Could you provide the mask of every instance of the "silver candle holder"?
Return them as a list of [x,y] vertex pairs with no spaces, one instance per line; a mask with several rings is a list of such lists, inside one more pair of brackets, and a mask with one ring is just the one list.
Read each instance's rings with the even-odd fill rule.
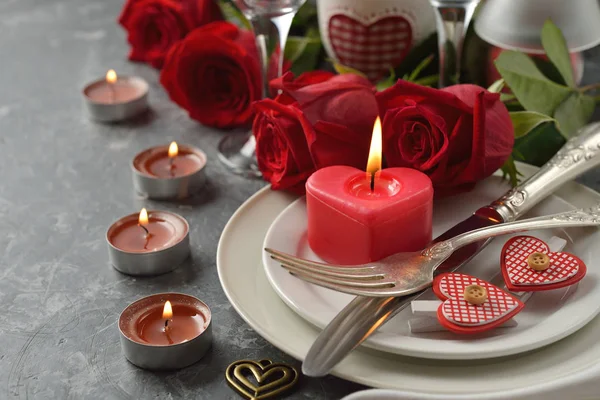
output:
[[187,157],[192,160],[196,168],[192,168],[184,174],[176,174],[172,176],[159,176],[152,171],[152,165],[156,160],[163,159],[168,156],[170,146],[166,145],[164,146],[158,146],[147,149],[137,154],[132,161],[133,181],[135,190],[141,195],[147,198],[160,200],[179,199],[184,199],[199,191],[205,186],[206,180],[205,167],[207,162],[207,158],[205,153],[199,149],[191,146],[184,145],[178,146],[178,153],[177,157]]
[[[126,358],[133,364],[141,368],[151,370],[172,370],[184,368],[197,362],[206,354],[212,343],[211,311],[207,304],[192,296],[178,293],[163,293],[149,296],[136,301],[125,308],[119,317],[118,324],[122,350]],[[186,307],[195,311],[198,317],[203,319],[203,325],[196,336],[180,343],[163,345],[151,343],[144,339],[141,330],[144,318],[148,318],[149,315],[160,311],[167,300],[173,304],[173,311],[175,316],[178,306]]]
[[83,95],[86,108],[90,117],[95,120],[101,122],[119,122],[133,117],[140,114],[148,109],[148,99],[149,85],[145,80],[139,77],[131,76],[123,76],[117,77],[112,69],[107,74],[106,78],[97,80],[87,85],[83,90]]
[[118,220],[109,227],[106,236],[109,252],[109,258],[114,268],[123,273],[135,276],[147,276],[163,274],[172,271],[182,263],[190,254],[189,235],[189,226],[186,220],[177,214],[165,211],[150,211],[148,214],[150,222],[156,221],[164,226],[162,236],[171,235],[167,238],[163,239],[164,243],[157,248],[136,248],[120,245],[119,235],[131,235],[124,231],[132,228],[139,229],[140,235],[144,235],[143,228],[139,223],[140,214],[130,214]]

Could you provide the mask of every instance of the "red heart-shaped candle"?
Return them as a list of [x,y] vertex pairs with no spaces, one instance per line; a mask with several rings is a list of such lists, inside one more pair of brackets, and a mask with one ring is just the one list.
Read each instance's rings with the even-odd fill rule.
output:
[[[531,236],[518,236],[510,239],[503,247],[501,257],[501,269],[507,288],[512,291],[536,291],[551,290],[569,286],[580,281],[585,275],[587,270],[584,262],[573,254],[562,252],[550,252],[549,246],[543,241]],[[550,266],[542,271],[536,271],[528,266],[527,258],[534,252],[540,252],[548,255],[550,259]]]
[[[443,326],[456,333],[480,333],[494,328],[509,320],[523,309],[524,303],[509,293],[484,280],[469,275],[457,273],[448,273],[439,275],[434,279],[433,288],[434,292],[443,302],[438,309],[438,319]],[[488,297],[484,303],[480,305],[471,304],[464,299],[465,288],[471,285],[477,285],[486,289]]]
[[408,252],[423,249],[431,241],[432,229],[432,213],[433,191],[431,180],[424,174],[416,170],[407,168],[392,168],[381,170],[375,174],[374,190],[371,190],[371,176],[365,172],[349,166],[333,166],[318,170],[306,181],[308,225],[308,241],[312,250],[321,258],[329,263],[350,265],[371,262],[399,252]]

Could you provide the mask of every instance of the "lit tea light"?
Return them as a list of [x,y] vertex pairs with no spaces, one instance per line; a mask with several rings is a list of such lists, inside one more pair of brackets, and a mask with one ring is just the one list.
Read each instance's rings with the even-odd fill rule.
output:
[[127,119],[144,112],[148,107],[147,95],[149,90],[149,86],[146,81],[138,77],[134,77],[118,76],[115,70],[111,69],[107,72],[105,77],[89,84],[84,88],[83,93],[90,116],[94,119],[103,122],[115,122]]
[[190,251],[189,244],[189,225],[184,218],[174,213],[163,211],[154,211],[148,212],[144,207],[139,213],[131,214],[120,219],[110,226],[106,236],[109,247],[109,257],[112,264],[117,270],[130,275],[156,275],[168,272],[174,269],[188,257]]
[[211,314],[209,307],[202,301],[192,296],[176,293],[165,293],[145,297],[129,305],[121,314],[119,318],[119,329],[121,336],[121,345],[126,358],[134,364],[142,368],[153,370],[171,370],[185,367],[196,362],[202,358],[212,343]]
[[144,197],[155,199],[182,199],[188,197],[202,188],[206,181],[204,169],[208,160],[204,152],[191,146],[179,145],[174,142],[167,146],[159,146],[146,149],[135,156],[132,163],[134,188]]

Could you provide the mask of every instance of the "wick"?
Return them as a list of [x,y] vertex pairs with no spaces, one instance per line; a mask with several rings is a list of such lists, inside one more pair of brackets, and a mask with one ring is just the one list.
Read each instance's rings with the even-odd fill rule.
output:
[[370,185],[370,189],[372,193],[374,191],[375,183],[375,173],[372,173],[371,176]]
[[150,235],[150,234],[147,228],[144,226],[140,224],[137,225],[140,226],[145,232],[146,237]]
[[170,157],[169,160],[169,171],[172,177],[174,175],[174,171],[175,167],[174,163],[175,157]]
[[173,344],[173,340],[171,338],[169,334],[168,323],[169,319],[165,320],[165,327],[164,331],[168,342],[169,344]]

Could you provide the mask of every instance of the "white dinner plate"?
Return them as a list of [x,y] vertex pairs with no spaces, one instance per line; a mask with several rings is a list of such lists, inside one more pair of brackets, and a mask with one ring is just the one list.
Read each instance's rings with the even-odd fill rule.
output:
[[[411,334],[407,322],[412,316],[409,306],[369,338],[364,345],[383,351],[415,357],[438,359],[478,359],[504,356],[532,350],[550,344],[567,336],[582,327],[600,312],[600,291],[598,287],[600,276],[600,230],[593,228],[574,228],[566,230],[548,230],[532,231],[527,233],[547,241],[553,234],[569,241],[564,251],[572,252],[584,260],[588,268],[588,272],[576,291],[563,289],[537,293],[528,300],[525,309],[515,317],[518,327],[497,329],[476,337],[444,331],[432,333]],[[323,329],[354,297],[305,282],[290,274],[264,252],[263,258],[266,274],[273,287],[284,302],[305,319],[318,327]],[[496,175],[478,185],[474,191],[436,202],[434,206],[433,228],[435,237],[469,216],[474,210],[495,200],[509,188],[506,182]],[[268,247],[309,259],[323,262],[310,250],[307,240],[306,198],[300,198],[287,207],[274,221],[267,233],[263,247]],[[508,236],[496,239],[460,271],[488,280],[497,275],[493,282],[498,285],[504,284],[500,273],[500,255],[503,244],[508,240]],[[550,196],[547,200],[530,211],[526,217],[545,215],[566,211],[575,207],[559,196]],[[427,298],[436,299],[432,292]]]
[[[537,351],[496,359],[466,361],[428,360],[388,354],[367,349],[358,349],[336,366],[332,373],[337,376],[363,384],[380,388],[397,389],[410,394],[411,399],[434,395],[443,398],[447,396],[478,395],[488,399],[510,389],[514,399],[520,399],[520,389],[533,386],[543,388],[552,386],[554,394],[561,393],[565,396],[572,392],[563,391],[574,385],[580,386],[583,380],[600,369],[600,318],[596,318],[586,326],[567,338]],[[271,191],[266,187],[244,203],[232,217],[223,231],[217,253],[217,267],[221,284],[230,302],[242,318],[259,334],[278,348],[301,361],[320,331],[291,310],[279,297],[271,287],[266,277],[262,263],[262,245],[267,231],[274,220],[296,198],[284,193]],[[560,196],[578,207],[587,206],[600,199],[597,193],[574,183],[570,183],[558,192]],[[532,169],[523,166],[522,171],[531,173]]]

